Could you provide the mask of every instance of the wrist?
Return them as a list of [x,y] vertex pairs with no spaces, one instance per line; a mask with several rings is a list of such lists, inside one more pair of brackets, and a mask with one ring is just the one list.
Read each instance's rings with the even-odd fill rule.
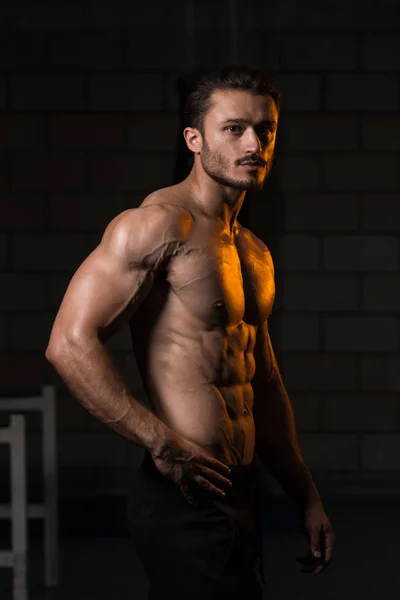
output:
[[154,415],[152,413],[152,432],[146,445],[147,450],[150,452],[153,457],[158,457],[163,455],[165,449],[168,445],[174,435],[173,431],[159,419]]
[[322,504],[321,498],[317,489],[313,482],[312,482],[309,489],[303,498],[300,499],[299,504],[302,510],[306,512],[313,510],[321,506]]

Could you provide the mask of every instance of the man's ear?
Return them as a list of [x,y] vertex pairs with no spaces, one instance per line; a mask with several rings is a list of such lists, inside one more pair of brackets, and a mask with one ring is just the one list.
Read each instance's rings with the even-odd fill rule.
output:
[[202,149],[202,142],[203,144],[202,136],[199,130],[195,128],[190,127],[186,127],[183,132],[184,137],[187,145],[190,150],[195,153],[200,153]]

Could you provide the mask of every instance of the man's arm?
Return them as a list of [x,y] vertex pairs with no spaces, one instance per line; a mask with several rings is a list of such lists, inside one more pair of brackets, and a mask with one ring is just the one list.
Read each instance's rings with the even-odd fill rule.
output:
[[186,237],[191,227],[191,216],[186,210],[159,205],[153,205],[126,211],[115,218],[107,228],[100,244],[84,261],[71,280],[55,320],[45,356],[54,366],[73,394],[93,415],[116,431],[151,451],[157,449],[167,428],[155,415],[133,397],[113,364],[101,340],[118,331],[132,316],[150,290],[157,274]]
[[292,407],[281,376],[271,342],[268,330],[268,324],[266,320],[259,328],[257,332],[257,339],[254,353],[256,365],[256,373],[252,381],[254,393],[254,404],[253,411],[256,433],[256,453],[287,494],[297,501],[300,506],[304,508],[320,502],[318,491],[306,466],[298,443]]

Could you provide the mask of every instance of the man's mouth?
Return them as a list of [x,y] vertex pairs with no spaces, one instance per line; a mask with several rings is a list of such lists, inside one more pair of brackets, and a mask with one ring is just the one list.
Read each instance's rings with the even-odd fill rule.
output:
[[265,163],[262,163],[258,161],[246,161],[239,164],[246,166],[261,167],[265,166]]

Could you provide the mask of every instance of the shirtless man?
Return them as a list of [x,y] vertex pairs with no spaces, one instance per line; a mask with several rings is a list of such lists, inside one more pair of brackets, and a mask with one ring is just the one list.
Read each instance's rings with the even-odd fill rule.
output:
[[[262,590],[255,576],[255,564],[260,558],[260,533],[254,493],[254,451],[287,493],[298,502],[309,541],[309,553],[300,560],[303,572],[321,573],[333,556],[334,534],[319,495],[299,449],[291,406],[281,378],[267,328],[275,294],[273,261],[265,244],[236,220],[248,189],[261,189],[272,163],[278,121],[280,97],[263,72],[243,67],[229,67],[203,78],[189,98],[187,109],[188,125],[183,132],[188,147],[194,154],[193,170],[182,183],[151,193],[138,208],[125,211],[110,222],[98,247],[87,257],[72,279],[56,317],[46,355],[78,400],[97,418],[147,451],[135,478],[130,508],[130,526],[137,549],[150,580],[150,599],[156,599],[261,598]],[[106,352],[103,342],[128,322],[134,350],[151,409],[138,402],[131,394]]]

